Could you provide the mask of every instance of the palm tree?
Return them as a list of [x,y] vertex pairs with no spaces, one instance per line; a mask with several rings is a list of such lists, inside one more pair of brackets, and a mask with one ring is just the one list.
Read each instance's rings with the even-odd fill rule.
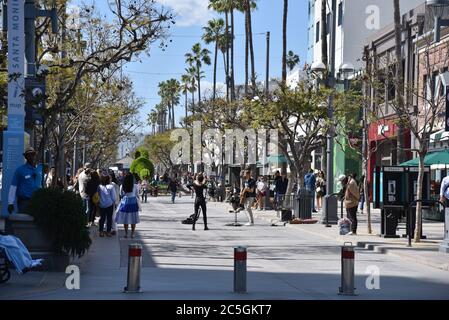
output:
[[149,113],[148,118],[148,123],[152,128],[152,134],[154,135],[156,132],[156,126],[158,122],[158,112],[155,110],[153,110]]
[[288,9],[288,0],[284,0],[283,21],[283,44],[282,65],[282,82],[285,86],[286,83],[287,77],[287,29]]
[[185,69],[186,73],[186,76],[188,76],[190,81],[190,91],[192,94],[192,114],[195,114],[195,92],[197,89],[197,77],[196,68],[194,67],[190,67]]
[[[234,11],[236,8],[236,0],[209,0],[209,8],[214,10],[219,13],[225,13],[225,36],[228,40],[229,44],[226,48],[226,62],[227,60],[226,70],[227,88],[230,93],[231,102],[235,100],[235,88],[234,47],[235,32],[234,31],[235,27],[234,20]],[[231,20],[229,24],[229,22],[229,15]]]
[[216,89],[217,67],[217,61],[219,45],[220,41],[220,37],[223,37],[223,32],[225,23],[223,19],[215,19],[208,21],[207,26],[203,28],[204,32],[202,39],[208,44],[215,42],[214,66],[213,77],[213,100],[215,100],[216,94]]
[[189,117],[188,116],[188,93],[191,92],[191,79],[189,75],[188,74],[184,74],[181,78],[181,91],[183,95],[184,93],[185,99],[185,118]]
[[198,85],[198,104],[201,105],[201,87],[200,83],[201,79],[201,68],[203,64],[209,65],[211,64],[210,55],[209,57],[210,51],[206,49],[202,49],[200,43],[196,43],[192,48],[192,52],[185,54],[186,59],[186,63],[196,68],[197,81]]
[[290,71],[292,71],[300,61],[300,60],[299,56],[292,51],[290,50],[288,53],[286,60],[286,63]]
[[162,104],[164,103],[160,103],[155,106],[156,111],[158,115],[158,132],[161,133],[165,132],[166,130],[166,105]]
[[[252,28],[252,18],[251,11],[257,8],[256,0],[244,0],[244,8],[246,20],[246,27],[247,49],[246,60],[248,60],[248,48],[249,46],[249,51],[251,63],[251,76],[252,92],[255,96],[256,84],[255,64],[254,51],[253,41]],[[246,72],[248,75],[248,70]]]
[[180,94],[180,84],[178,80],[174,79],[170,79],[159,83],[159,90],[158,94],[160,95],[162,102],[168,109],[168,129],[175,129],[175,118],[174,107],[179,104]]
[[167,85],[169,102],[169,106],[171,107],[171,115],[172,113],[171,122],[171,129],[175,129],[175,116],[174,107],[179,104],[180,97],[181,85],[179,81],[175,79],[171,79],[167,81]]

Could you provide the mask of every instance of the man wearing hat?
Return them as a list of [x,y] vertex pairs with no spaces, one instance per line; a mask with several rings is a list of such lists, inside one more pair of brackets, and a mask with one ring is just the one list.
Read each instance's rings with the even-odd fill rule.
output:
[[8,203],[8,212],[11,214],[14,210],[14,203],[17,197],[18,212],[23,213],[29,202],[31,198],[34,191],[38,189],[38,183],[36,183],[37,174],[36,173],[36,158],[37,152],[31,147],[27,147],[23,155],[26,160],[25,164],[17,168],[14,174],[12,182],[9,190]]

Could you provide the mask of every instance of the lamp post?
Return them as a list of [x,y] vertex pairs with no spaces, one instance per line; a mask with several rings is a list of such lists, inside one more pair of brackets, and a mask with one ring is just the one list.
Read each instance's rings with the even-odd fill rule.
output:
[[427,7],[433,12],[435,18],[434,25],[434,42],[437,42],[436,43],[440,41],[440,35],[441,27],[445,26],[449,26],[449,19],[442,19],[443,13],[444,13],[444,9],[449,7],[449,0],[427,0],[426,3]]
[[[331,92],[328,99],[327,112],[328,117],[331,121],[331,125],[328,129],[327,138],[327,146],[326,153],[327,157],[326,174],[326,194],[324,204],[324,211],[320,221],[328,226],[331,224],[336,224],[338,220],[337,211],[337,201],[333,189],[334,178],[333,165],[333,156],[335,129],[332,123],[334,116],[333,104],[334,96],[332,92]],[[331,49],[331,67],[325,79],[321,79],[325,76],[327,69],[323,62],[315,62],[311,68],[312,72],[318,75],[318,83],[324,83],[329,89],[334,89],[337,83],[343,83],[346,91],[348,88],[350,75],[354,73],[354,67],[349,63],[343,63],[339,69],[339,74],[343,79],[341,80],[334,77],[335,71],[335,62],[334,53]],[[335,32],[330,33],[335,37]],[[334,30],[333,24],[330,25]],[[331,48],[335,48],[334,44]]]

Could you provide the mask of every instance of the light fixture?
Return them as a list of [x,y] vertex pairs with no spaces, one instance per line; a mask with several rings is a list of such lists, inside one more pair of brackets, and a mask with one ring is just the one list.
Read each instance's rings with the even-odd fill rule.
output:
[[324,63],[320,61],[316,61],[318,62],[314,62],[311,67],[311,71],[318,74],[323,74],[327,69]]
[[339,71],[341,75],[345,80],[350,78],[354,73],[355,69],[353,65],[350,63],[344,63],[340,66]]

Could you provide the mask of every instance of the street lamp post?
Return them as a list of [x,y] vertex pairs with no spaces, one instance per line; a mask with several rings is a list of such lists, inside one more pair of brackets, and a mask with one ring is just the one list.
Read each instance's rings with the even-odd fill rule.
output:
[[[326,170],[326,193],[323,214],[321,218],[321,223],[325,223],[327,227],[331,224],[336,224],[338,220],[337,211],[337,201],[334,194],[333,187],[334,181],[333,160],[333,156],[335,129],[332,123],[334,116],[334,109],[333,104],[334,96],[332,92],[331,92],[328,99],[327,115],[331,122],[327,135],[327,146],[326,153],[327,157]],[[316,74],[321,77],[325,76],[327,71],[327,76],[324,80],[318,81],[324,83],[329,89],[334,89],[338,81],[335,76],[335,48],[336,30],[335,25],[336,1],[334,0],[332,2],[331,23],[329,27],[331,36],[331,45],[329,54],[330,60],[329,71],[323,62],[315,62],[310,69]],[[340,66],[339,72],[344,78],[345,88],[348,83],[349,75],[354,72],[354,68],[350,63],[345,63]]]

